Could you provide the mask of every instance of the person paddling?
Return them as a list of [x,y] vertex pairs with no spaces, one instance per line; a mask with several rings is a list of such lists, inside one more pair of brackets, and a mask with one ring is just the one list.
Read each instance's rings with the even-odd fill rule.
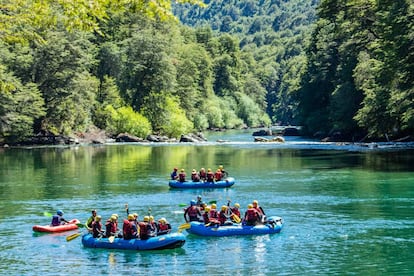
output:
[[57,210],[56,215],[53,215],[52,219],[51,226],[57,226],[67,223],[69,223],[69,221],[67,221],[67,220],[63,218],[63,213],[64,215],[63,211],[59,210]]
[[101,216],[97,215],[91,225],[93,237],[95,238],[99,238],[103,236],[104,235],[104,231],[102,229]]
[[88,230],[91,230],[93,222],[94,222],[97,215],[97,211],[95,209],[91,211],[91,215],[88,219],[85,225],[87,226]]

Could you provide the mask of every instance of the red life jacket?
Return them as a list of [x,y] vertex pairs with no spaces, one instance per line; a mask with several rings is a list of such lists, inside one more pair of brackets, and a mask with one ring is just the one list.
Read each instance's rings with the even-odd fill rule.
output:
[[217,172],[216,171],[215,176],[216,181],[220,181],[222,177],[222,173],[221,172]]
[[214,180],[214,174],[212,172],[208,172],[207,175],[207,181],[209,182],[213,182]]
[[159,225],[159,231],[165,231],[169,229],[167,224],[163,224],[161,222]]
[[186,174],[183,172],[181,173],[179,173],[179,181],[181,182],[185,182],[185,178]]
[[227,219],[225,211],[220,211],[219,215],[219,219],[218,219],[220,222],[220,224],[224,224],[225,223]]
[[125,219],[123,221],[123,235],[124,239],[131,239],[132,235],[132,227],[130,221],[129,221]]
[[250,221],[257,221],[259,216],[258,215],[257,211],[253,208],[249,209],[247,211],[247,220]]
[[190,206],[188,209],[187,213],[191,219],[191,217],[197,217],[199,212],[197,207],[195,206]]
[[211,218],[218,219],[218,213],[215,209],[211,209],[209,213],[209,217]]

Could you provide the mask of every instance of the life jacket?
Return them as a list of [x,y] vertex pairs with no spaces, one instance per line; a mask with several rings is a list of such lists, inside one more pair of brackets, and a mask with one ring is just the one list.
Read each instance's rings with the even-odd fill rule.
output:
[[259,216],[256,210],[257,209],[251,208],[246,211],[247,221],[251,222],[256,221],[258,220]]
[[115,222],[107,221],[105,225],[106,227],[106,236],[108,237],[112,235],[112,234],[117,232],[117,224]]
[[218,219],[222,225],[227,221],[227,219],[225,211],[220,211],[219,213],[219,217]]
[[57,226],[61,225],[62,217],[58,215],[53,215],[51,225],[53,226]]
[[200,180],[200,178],[198,174],[196,173],[192,173],[192,176],[191,177],[193,182],[199,182]]
[[153,234],[153,230],[151,224],[146,222],[139,222],[140,235],[140,239],[142,240],[146,240],[152,236]]
[[221,181],[222,177],[222,173],[219,171],[217,172],[216,172],[214,176],[216,181]]
[[253,207],[253,209],[255,209],[258,213],[260,216],[266,215],[265,214],[263,210],[260,206],[256,206],[258,207]]
[[205,171],[200,171],[199,173],[200,179],[205,180],[207,176],[207,175]]
[[102,233],[102,223],[100,222],[94,221],[91,226],[92,226],[92,230],[93,236],[94,238],[98,238]]
[[197,207],[195,206],[191,206],[187,208],[186,213],[188,214],[190,221],[196,221],[198,220],[198,216],[200,213]]
[[214,174],[211,172],[207,172],[207,182],[213,182],[214,180]]
[[237,208],[231,208],[231,210],[233,214],[238,216],[240,219],[240,210]]
[[161,224],[161,222],[158,226],[158,233],[156,234],[161,235],[169,233],[169,229],[171,229],[171,225],[167,223],[165,224]]
[[125,219],[123,221],[123,235],[124,239],[128,240],[132,238],[132,226],[130,222],[131,221],[129,221]]
[[179,181],[181,182],[185,182],[185,178],[186,174],[182,172],[183,173],[179,173],[178,177],[179,175]]
[[214,219],[218,219],[218,214],[217,210],[213,209],[211,209],[209,213],[209,217]]
[[208,212],[205,212],[203,215],[203,220],[205,224],[209,222],[210,220],[209,221],[209,216]]
[[171,174],[171,178],[172,180],[176,180],[177,178],[177,172],[175,171],[174,170]]

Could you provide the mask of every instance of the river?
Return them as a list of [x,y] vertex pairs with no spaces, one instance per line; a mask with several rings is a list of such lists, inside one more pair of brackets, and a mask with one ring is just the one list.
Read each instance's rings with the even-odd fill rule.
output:
[[[0,275],[85,275],[91,273],[98,275],[128,275],[139,273],[145,275],[345,275],[414,275],[414,150],[405,148],[390,148],[380,145],[369,146],[326,144],[287,137],[285,144],[265,143],[254,143],[250,131],[234,131],[225,133],[211,133],[207,135],[209,142],[201,144],[122,144],[68,147],[37,147],[0,149]],[[141,218],[149,212],[156,218],[166,217],[175,229],[184,222],[181,204],[186,203],[200,194],[205,201],[216,200],[219,207],[229,200],[240,203],[243,213],[252,201],[257,199],[267,214],[283,217],[285,223],[281,233],[272,235],[210,238],[187,235],[187,241],[181,249],[143,252],[83,248],[80,237],[69,242],[65,238],[69,234],[34,234],[31,227],[36,224],[47,224],[51,221],[43,212],[53,213],[58,209],[64,210],[66,219],[77,218],[85,222],[93,208],[106,220],[114,212],[125,218],[124,204],[128,203],[131,211],[138,212]],[[202,167],[216,169],[220,164],[237,180],[233,188],[201,190],[176,190],[168,188],[168,177],[173,167],[183,168],[188,172]],[[218,144],[218,139],[228,142]]]

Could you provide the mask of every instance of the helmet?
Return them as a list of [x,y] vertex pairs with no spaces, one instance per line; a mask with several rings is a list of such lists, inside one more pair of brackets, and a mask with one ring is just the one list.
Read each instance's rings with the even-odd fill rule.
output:
[[154,217],[151,215],[150,217],[149,215],[149,220],[152,221],[154,221]]
[[235,203],[234,206],[234,207],[239,208],[240,208],[240,204],[239,203]]
[[175,167],[174,170],[175,171],[177,171],[179,169]]
[[128,220],[135,220],[135,218],[133,214],[128,214]]
[[200,199],[201,201],[202,198],[200,194],[199,196],[198,194],[197,199]]
[[208,206],[207,206],[203,209],[207,212],[210,211],[210,207]]
[[57,215],[62,216],[63,215],[63,211],[59,210],[57,210]]
[[101,221],[101,217],[102,216],[98,215],[95,217],[95,221]]
[[137,218],[138,216],[138,214],[137,213],[133,213],[134,218]]
[[162,223],[166,223],[166,219],[162,217],[162,219],[161,217],[158,221]]
[[181,172],[184,172],[184,169],[181,169]]
[[194,170],[193,168],[192,173],[194,173],[195,175],[196,171],[195,168]]
[[110,217],[110,219],[113,223],[114,222],[117,220],[117,217],[113,215]]
[[216,209],[216,204],[213,203],[211,206],[211,209]]
[[149,222],[149,216],[144,216],[144,222]]
[[208,168],[208,172],[211,172],[211,170],[212,169]]
[[118,214],[112,214],[112,216],[116,217],[117,220],[119,218]]
[[219,168],[221,171],[223,169],[223,165],[220,165]]
[[254,199],[253,204],[258,204],[258,202],[259,201],[255,200]]
[[254,208],[253,207],[253,205],[252,204],[248,204],[248,209]]
[[195,200],[191,200],[190,203],[191,206],[196,205],[196,201]]
[[205,171],[205,168],[201,168],[201,171]]
[[221,208],[222,212],[223,211],[227,210],[227,206],[223,205]]

